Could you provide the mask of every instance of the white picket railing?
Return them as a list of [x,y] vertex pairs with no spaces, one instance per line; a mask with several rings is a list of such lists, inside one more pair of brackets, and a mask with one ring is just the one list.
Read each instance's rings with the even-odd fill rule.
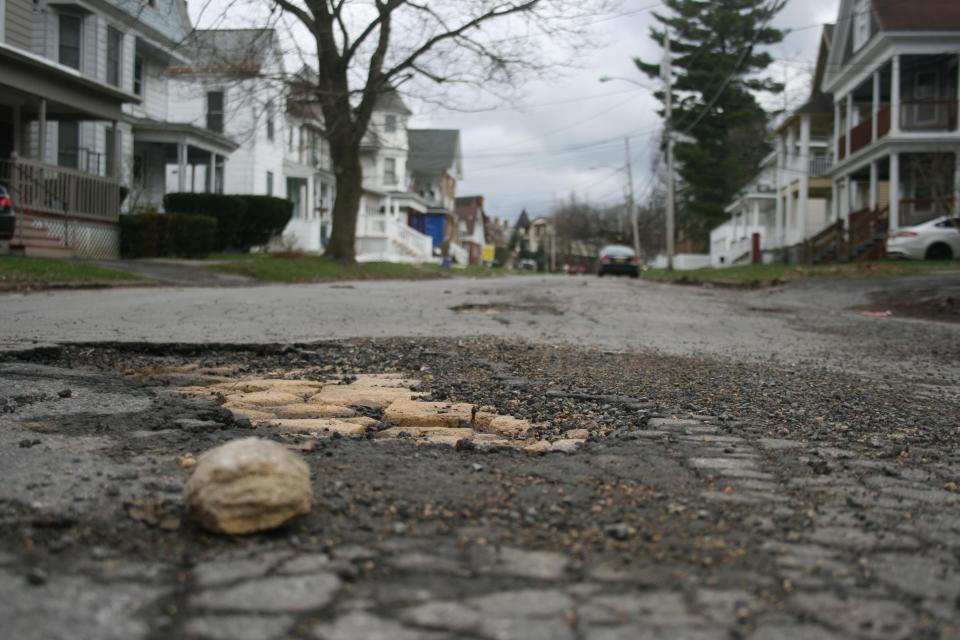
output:
[[426,261],[432,258],[432,238],[414,229],[399,219],[386,215],[362,215],[358,227],[358,237],[384,239],[402,249],[415,261]]
[[114,222],[119,219],[120,207],[120,183],[114,179],[98,176],[74,169],[45,164],[34,160],[19,159],[15,160],[0,160],[0,178],[11,190],[15,206],[35,213],[68,216],[84,216],[107,222]]

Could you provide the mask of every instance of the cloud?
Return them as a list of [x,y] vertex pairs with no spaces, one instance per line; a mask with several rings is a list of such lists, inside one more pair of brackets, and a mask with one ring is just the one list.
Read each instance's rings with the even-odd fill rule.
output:
[[[572,192],[585,199],[604,203],[621,202],[626,179],[623,136],[630,135],[637,193],[649,182],[662,121],[658,114],[659,104],[648,91],[621,80],[600,84],[601,76],[620,76],[650,85],[651,81],[634,68],[632,58],[637,55],[648,61],[658,61],[662,51],[649,38],[649,28],[655,22],[651,12],[647,11],[600,23],[593,26],[597,40],[607,44],[581,57],[576,68],[562,70],[557,75],[532,82],[521,89],[522,100],[518,108],[504,107],[478,113],[434,111],[414,119],[413,126],[457,128],[462,132],[465,178],[458,187],[459,194],[483,194],[491,216],[515,218],[524,207],[533,215],[547,214],[557,199],[567,199]],[[809,88],[809,69],[816,55],[820,30],[810,26],[834,20],[839,0],[792,0],[773,23],[780,28],[800,28],[770,52],[779,61],[771,71],[778,78],[789,75],[787,100],[793,107],[804,99]],[[777,108],[784,100],[778,95],[764,101],[769,108]]]

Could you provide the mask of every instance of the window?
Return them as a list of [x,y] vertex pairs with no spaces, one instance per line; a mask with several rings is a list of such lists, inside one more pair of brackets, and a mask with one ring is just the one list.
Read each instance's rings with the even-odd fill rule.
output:
[[79,70],[81,65],[81,37],[82,17],[69,14],[59,14],[59,45],[58,60],[62,64]]
[[870,23],[871,15],[870,0],[857,0],[854,6],[853,27],[853,51],[857,51],[868,42],[870,34]]
[[58,165],[65,167],[75,168],[79,168],[79,123],[74,121],[58,121]]
[[269,141],[274,141],[275,137],[273,106],[272,102],[268,102],[266,106],[266,127],[267,137]]
[[121,74],[121,55],[123,39],[123,34],[112,27],[107,27],[107,47],[106,62],[107,66],[106,73],[106,77],[107,83],[116,86],[120,86]]
[[938,96],[939,75],[936,69],[927,71],[918,71],[915,76],[914,100],[911,126],[935,126],[947,123],[939,121],[946,119],[941,117],[941,106],[936,100]]
[[268,197],[274,195],[274,176],[273,172],[266,172],[266,189]]
[[295,133],[293,127],[290,127],[288,134],[288,151],[292,153],[294,150]]
[[219,133],[223,133],[224,129],[224,95],[222,91],[212,91],[207,93],[207,129]]
[[397,183],[396,168],[396,160],[392,158],[386,158],[384,161],[384,183],[388,185],[393,185]]
[[385,120],[385,131],[388,133],[392,133],[396,132],[397,128],[397,115],[386,115]]
[[134,93],[139,96],[144,96],[144,63],[142,57],[136,55],[134,62],[134,76],[133,85]]

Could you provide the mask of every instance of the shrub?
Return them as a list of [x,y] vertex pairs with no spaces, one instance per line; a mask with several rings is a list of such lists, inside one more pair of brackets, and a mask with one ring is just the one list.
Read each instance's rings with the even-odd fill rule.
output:
[[217,221],[217,235],[214,249],[221,251],[232,248],[245,248],[238,239],[239,233],[246,223],[246,202],[242,197],[229,195],[205,193],[169,193],[164,198],[164,207],[166,211],[171,213],[201,215],[211,217]]
[[161,215],[156,213],[122,214],[119,219],[120,235],[120,254],[124,257],[132,258],[155,257],[161,255],[161,251],[163,239],[160,231]]
[[240,197],[246,202],[246,220],[239,233],[239,246],[246,249],[267,244],[272,238],[281,234],[293,216],[293,201],[270,196],[245,195]]
[[215,218],[204,215],[169,213],[164,215],[163,234],[165,251],[165,255],[184,257],[204,257],[218,248],[218,222]]
[[216,219],[218,225],[216,249],[221,251],[232,248],[247,251],[252,247],[267,244],[272,237],[280,235],[293,215],[293,203],[287,200],[270,196],[209,194],[205,193],[172,193],[165,196],[164,205],[167,212],[208,216]]
[[203,257],[215,249],[217,244],[217,222],[213,217],[191,214],[167,214],[148,213],[124,215],[120,217],[120,252],[123,257],[136,258],[175,256],[182,257]]

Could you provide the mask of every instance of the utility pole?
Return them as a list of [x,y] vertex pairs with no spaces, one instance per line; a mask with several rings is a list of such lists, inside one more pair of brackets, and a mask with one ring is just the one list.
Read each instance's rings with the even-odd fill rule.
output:
[[674,200],[674,175],[672,121],[672,68],[669,29],[664,32],[664,44],[665,54],[662,72],[665,88],[665,105],[667,148],[667,186],[666,203],[667,269],[672,271],[674,266],[675,239]]
[[639,262],[640,254],[639,227],[635,199],[632,165],[630,149],[629,136],[625,136],[626,169],[628,190],[627,201],[627,214],[631,220],[632,228],[634,250]]

